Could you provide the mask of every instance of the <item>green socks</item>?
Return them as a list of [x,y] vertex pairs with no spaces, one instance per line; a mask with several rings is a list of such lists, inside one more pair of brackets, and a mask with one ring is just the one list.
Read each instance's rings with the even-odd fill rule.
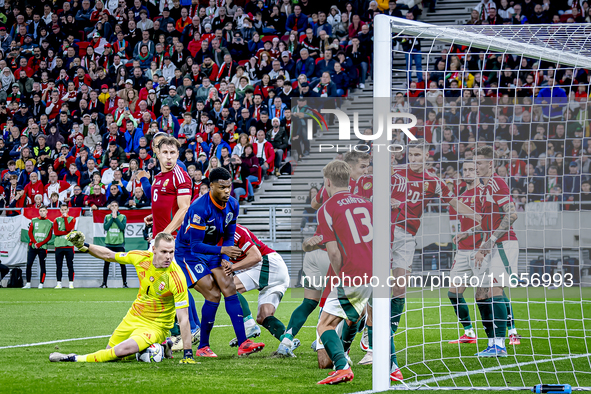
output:
[[262,324],[273,336],[279,340],[281,340],[282,335],[285,331],[285,327],[284,325],[280,320],[273,316],[268,316],[263,322]]
[[367,326],[368,332],[368,345],[369,350],[372,350],[373,348],[372,343],[373,345],[373,327],[371,326]]
[[482,300],[477,300],[477,304],[480,311],[482,321],[486,334],[489,339],[494,338],[506,338],[507,318],[507,309],[504,297],[502,296],[495,296],[495,297]]
[[507,305],[511,306],[504,301],[508,299],[504,296],[497,296],[492,298],[493,305],[492,305],[494,320],[494,334],[496,338],[506,338],[507,322],[507,312],[508,308]]
[[391,332],[390,345],[391,363],[397,365],[397,358],[395,352],[394,334],[396,333],[404,308],[405,302],[405,298],[392,298],[391,301]]
[[336,370],[342,370],[347,368],[348,364],[346,359],[342,342],[335,330],[327,330],[319,337],[324,345],[326,351],[331,360],[332,360]]
[[397,366],[398,366],[394,340],[394,332],[391,332],[390,344],[391,348],[391,357],[390,355],[391,361],[391,365],[393,364]]
[[353,323],[350,327],[345,321],[342,330],[341,337],[343,344],[344,352],[346,353],[349,349],[358,331],[359,326],[361,322]]
[[180,334],[180,328],[176,319],[176,317],[174,323],[173,328],[170,329],[170,335],[173,336],[179,336]]
[[459,320],[463,326],[465,330],[472,328],[471,320],[470,315],[469,308],[463,296],[463,293],[458,293],[448,292],[448,296],[456,314]]
[[507,311],[507,328],[510,329],[514,329],[515,327],[514,321],[513,318],[513,312],[511,303],[509,299],[503,291],[503,298],[505,302]]
[[405,302],[405,298],[393,298],[391,301],[391,328],[393,333],[397,332],[398,327],[404,308]]
[[477,305],[481,316],[482,322],[487,338],[494,338],[493,323],[493,319],[492,298],[485,298],[487,299],[477,300]]
[[309,315],[312,313],[319,303],[318,301],[313,300],[305,298],[301,304],[296,308],[292,314],[286,330],[284,335],[281,336],[280,340],[282,340],[286,337],[291,340],[294,338],[305,323]]
[[253,319],[249,306],[248,302],[242,294],[237,292],[238,297],[243,313],[243,321],[245,322],[249,320]]

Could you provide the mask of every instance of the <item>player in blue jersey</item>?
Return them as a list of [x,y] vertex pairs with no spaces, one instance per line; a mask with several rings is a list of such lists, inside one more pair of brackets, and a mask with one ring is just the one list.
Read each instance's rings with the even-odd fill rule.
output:
[[239,208],[237,200],[230,196],[232,185],[232,176],[225,168],[217,168],[210,172],[210,192],[200,197],[192,203],[186,215],[176,240],[175,256],[179,264],[184,265],[190,277],[191,286],[201,293],[205,299],[202,311],[202,322],[200,344],[195,355],[203,357],[218,357],[209,347],[209,337],[214,324],[216,314],[222,294],[224,295],[226,310],[231,319],[239,345],[238,356],[247,355],[264,349],[264,343],[256,343],[246,338],[241,305],[232,276],[227,276],[222,266],[229,265],[229,260],[240,256],[243,250],[233,245]]

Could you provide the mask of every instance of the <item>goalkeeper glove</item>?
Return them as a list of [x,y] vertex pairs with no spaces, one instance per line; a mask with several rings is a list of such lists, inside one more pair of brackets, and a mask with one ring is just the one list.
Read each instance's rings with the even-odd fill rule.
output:
[[198,363],[194,360],[193,355],[192,349],[187,349],[185,350],[184,351],[184,356],[180,361],[179,363],[184,364],[194,364]]
[[70,242],[81,252],[87,252],[88,250],[89,244],[85,243],[85,237],[83,233],[79,231],[73,231],[66,235],[66,239]]

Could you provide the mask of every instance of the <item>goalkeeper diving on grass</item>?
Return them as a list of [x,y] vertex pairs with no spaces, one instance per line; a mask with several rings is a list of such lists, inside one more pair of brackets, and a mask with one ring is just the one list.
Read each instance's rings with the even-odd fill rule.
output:
[[137,298],[122,321],[110,337],[107,348],[87,355],[65,354],[54,352],[48,358],[53,362],[105,362],[117,360],[144,350],[154,343],[163,343],[166,358],[172,357],[172,341],[168,339],[169,331],[173,326],[176,313],[185,347],[183,357],[179,363],[194,364],[191,342],[191,333],[188,312],[188,294],[185,277],[180,267],[173,261],[175,246],[175,240],[171,234],[162,232],[156,235],[153,252],[135,250],[127,253],[116,253],[104,247],[85,243],[84,234],[78,231],[72,231],[65,237],[81,252],[86,252],[101,260],[123,264],[133,264],[137,270],[140,286]]

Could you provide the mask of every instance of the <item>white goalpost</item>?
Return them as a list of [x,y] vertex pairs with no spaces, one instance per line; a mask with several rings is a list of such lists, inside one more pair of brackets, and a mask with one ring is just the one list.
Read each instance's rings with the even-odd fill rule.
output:
[[[385,284],[391,272],[392,250],[390,204],[393,165],[402,167],[408,162],[385,149],[373,149],[373,273],[381,284],[373,289],[373,354],[372,391],[432,389],[439,390],[527,390],[538,384],[570,384],[574,390],[591,390],[591,202],[586,203],[591,180],[591,106],[589,102],[591,74],[591,26],[587,24],[548,25],[488,25],[438,26],[382,15],[375,17],[373,62],[374,134],[389,112],[410,112],[419,120],[413,130],[429,142],[430,160],[424,165],[457,196],[467,189],[462,165],[473,148],[488,145],[494,149],[494,172],[507,183],[518,214],[513,227],[520,246],[516,272],[510,272],[515,279],[504,288],[507,310],[506,357],[477,357],[488,345],[474,288],[468,287],[462,295],[477,339],[472,343],[453,344],[469,326],[459,320],[458,304],[452,305],[448,290],[457,247],[451,241],[460,230],[460,216],[439,199],[425,200],[420,229],[416,232],[411,274],[416,281],[406,289],[404,311],[393,337],[398,366],[404,377],[404,382],[391,382],[391,289]],[[407,138],[396,133],[390,142],[385,128],[373,145],[408,144]],[[417,53],[421,56],[422,72],[408,68],[406,59]],[[422,41],[420,53],[401,43],[409,37]],[[509,334],[521,340],[519,345],[509,345]]]

